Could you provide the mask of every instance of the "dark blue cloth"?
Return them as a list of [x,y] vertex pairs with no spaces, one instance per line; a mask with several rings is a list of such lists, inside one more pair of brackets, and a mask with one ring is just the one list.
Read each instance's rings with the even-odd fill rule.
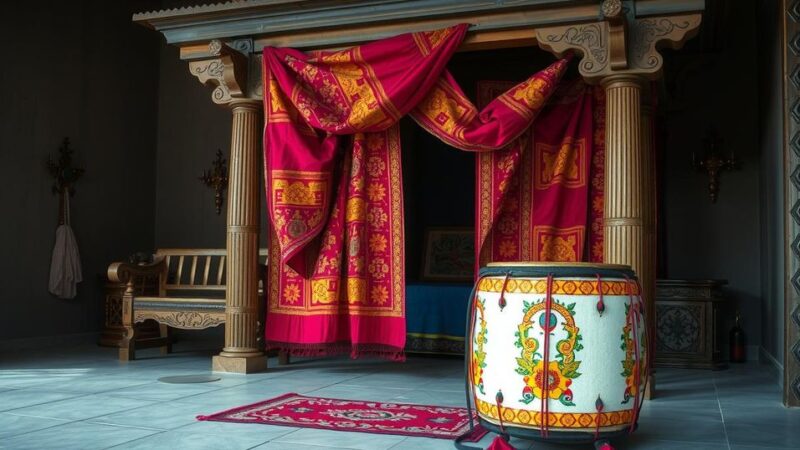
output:
[[472,289],[471,285],[436,283],[408,283],[406,287],[406,309],[407,331],[408,335],[424,335],[432,337],[441,336],[464,338],[465,334],[465,320],[469,298]]

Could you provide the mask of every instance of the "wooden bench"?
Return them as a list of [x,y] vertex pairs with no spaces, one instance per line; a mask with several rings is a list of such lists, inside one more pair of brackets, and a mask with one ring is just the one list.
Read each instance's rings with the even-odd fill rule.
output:
[[[136,264],[118,262],[111,264],[108,270],[109,281],[127,285],[122,298],[122,323],[124,334],[119,347],[119,360],[124,361],[134,360],[137,349],[160,347],[163,354],[171,352],[170,328],[197,330],[218,326],[225,323],[226,249],[158,249],[152,263]],[[152,319],[159,324],[159,335],[152,337],[136,337],[136,324]],[[143,280],[157,279],[157,295],[141,295]],[[260,307],[259,318],[264,316],[263,280],[265,270],[261,270],[262,281],[259,288]],[[260,249],[259,254],[260,265],[265,265],[267,249]],[[259,321],[258,331],[259,342],[263,342],[263,321]]]

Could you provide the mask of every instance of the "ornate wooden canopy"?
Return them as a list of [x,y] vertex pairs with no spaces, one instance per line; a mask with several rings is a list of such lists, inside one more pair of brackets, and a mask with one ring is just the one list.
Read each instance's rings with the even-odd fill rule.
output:
[[[135,14],[132,20],[161,32],[170,44],[180,47],[180,57],[189,62],[190,71],[203,83],[213,86],[212,101],[230,107],[233,114],[227,237],[228,260],[225,349],[213,361],[214,370],[249,372],[262,369],[265,364],[254,334],[259,317],[257,305],[258,195],[258,150],[261,126],[261,49],[265,46],[285,46],[310,49],[341,47],[412,31],[424,31],[462,23],[472,24],[461,50],[475,50],[536,45],[559,56],[570,51],[578,54],[580,72],[587,81],[603,85],[606,92],[606,157],[604,221],[604,262],[631,265],[638,274],[651,312],[655,288],[655,193],[649,109],[643,106],[641,93],[646,81],[661,76],[662,61],[659,46],[678,48],[698,31],[705,0],[364,0],[248,0]],[[647,324],[653,330],[652,315]]]

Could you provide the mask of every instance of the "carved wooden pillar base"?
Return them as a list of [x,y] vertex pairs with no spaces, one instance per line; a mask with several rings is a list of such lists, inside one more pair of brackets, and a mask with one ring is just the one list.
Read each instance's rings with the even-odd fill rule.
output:
[[212,357],[212,371],[217,372],[235,373],[244,374],[260,372],[267,369],[267,357],[263,355],[247,357],[234,357],[218,355]]

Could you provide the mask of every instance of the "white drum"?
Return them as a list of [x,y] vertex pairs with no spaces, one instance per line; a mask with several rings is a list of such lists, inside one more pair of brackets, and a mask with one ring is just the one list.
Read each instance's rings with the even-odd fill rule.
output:
[[498,431],[502,421],[506,434],[557,441],[580,441],[608,437],[633,430],[642,400],[647,368],[647,338],[639,285],[630,267],[580,263],[496,263],[482,269],[471,304],[468,355],[468,382],[480,422],[490,430]]

